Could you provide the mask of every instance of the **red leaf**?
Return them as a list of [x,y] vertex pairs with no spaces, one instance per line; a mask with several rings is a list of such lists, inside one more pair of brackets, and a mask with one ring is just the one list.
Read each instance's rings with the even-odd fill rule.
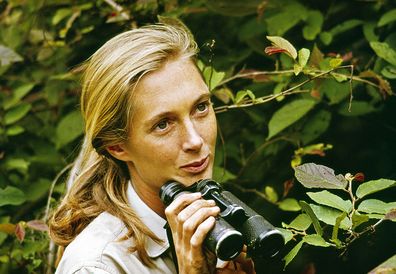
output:
[[22,243],[23,239],[24,241],[25,233],[25,229],[22,223],[20,221],[16,226],[15,230],[15,234],[18,240]]
[[346,62],[352,59],[353,58],[353,54],[352,52],[348,52],[342,56],[343,61]]
[[294,184],[294,179],[290,179],[286,181],[283,184],[284,189],[283,192],[283,198],[284,198],[288,195],[289,191],[293,188]]
[[47,225],[44,221],[40,220],[32,220],[27,222],[27,227],[31,228],[32,229],[40,231],[44,231],[48,232],[49,229]]
[[264,51],[265,51],[266,54],[271,55],[279,53],[288,53],[287,50],[274,46],[270,46],[266,47]]
[[396,218],[396,208],[391,209],[387,214],[386,212],[385,219],[390,220],[395,220]]
[[365,178],[365,175],[362,173],[360,172],[354,175],[354,180],[358,182],[364,182]]
[[318,99],[320,99],[321,96],[319,91],[316,89],[312,89],[310,95],[315,98]]

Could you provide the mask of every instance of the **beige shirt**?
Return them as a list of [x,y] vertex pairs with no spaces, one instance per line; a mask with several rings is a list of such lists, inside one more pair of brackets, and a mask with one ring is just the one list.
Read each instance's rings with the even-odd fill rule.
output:
[[150,228],[159,238],[163,240],[163,244],[158,244],[149,237],[146,243],[146,250],[149,256],[153,261],[155,268],[148,268],[141,262],[136,252],[130,253],[127,249],[134,243],[130,240],[124,241],[117,241],[126,234],[127,229],[121,220],[105,211],[97,217],[67,246],[55,274],[69,274],[73,273],[80,274],[96,273],[101,274],[119,274],[123,273],[142,274],[171,274],[176,273],[176,269],[170,254],[171,253],[164,226],[166,222],[163,218],[158,215],[141,200],[130,183],[128,189],[128,199],[131,206],[146,226]]

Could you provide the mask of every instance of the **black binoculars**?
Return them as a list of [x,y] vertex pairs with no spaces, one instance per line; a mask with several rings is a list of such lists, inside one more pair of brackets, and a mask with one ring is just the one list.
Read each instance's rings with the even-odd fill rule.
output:
[[215,226],[208,234],[205,240],[204,245],[211,251],[215,253],[218,258],[225,261],[230,260],[238,256],[242,250],[244,243],[247,247],[247,254],[253,258],[269,258],[275,256],[284,245],[284,239],[283,235],[261,216],[231,193],[231,192],[223,190],[221,186],[215,181],[210,179],[205,179],[199,181],[188,187],[183,186],[180,182],[172,181],[168,182],[161,187],[160,192],[160,196],[162,201],[167,207],[175,198],[184,193],[195,192],[201,192],[203,198],[207,200],[214,200],[220,209],[220,213],[216,220]]

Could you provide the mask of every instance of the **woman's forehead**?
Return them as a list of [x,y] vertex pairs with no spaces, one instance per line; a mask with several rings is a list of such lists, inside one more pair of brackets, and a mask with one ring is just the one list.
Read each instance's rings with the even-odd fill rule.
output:
[[190,60],[182,60],[173,60],[166,63],[160,70],[152,72],[141,79],[134,91],[134,98],[133,103],[134,113],[146,116],[151,116],[155,115],[159,112],[173,111],[180,108],[189,107],[202,96],[211,97],[207,87],[194,63]]

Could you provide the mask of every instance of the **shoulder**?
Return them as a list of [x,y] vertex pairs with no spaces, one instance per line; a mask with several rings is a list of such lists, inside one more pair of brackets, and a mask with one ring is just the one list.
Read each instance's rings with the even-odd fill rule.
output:
[[93,273],[88,269],[94,268],[95,272],[104,271],[103,273],[121,273],[119,264],[127,258],[129,260],[137,260],[136,256],[128,253],[128,247],[134,244],[131,240],[125,241],[119,241],[126,234],[127,230],[122,221],[116,217],[104,211],[90,223],[66,248],[58,267],[56,273]]

